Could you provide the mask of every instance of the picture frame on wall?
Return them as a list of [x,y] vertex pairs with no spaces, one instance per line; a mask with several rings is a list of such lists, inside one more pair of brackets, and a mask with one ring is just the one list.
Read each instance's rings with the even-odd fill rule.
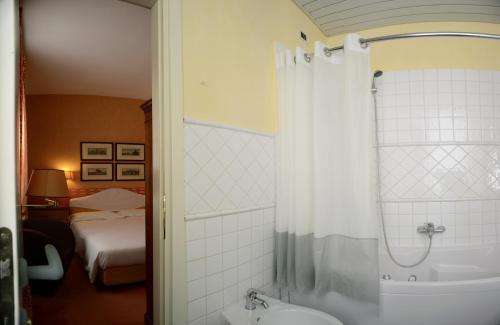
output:
[[113,167],[113,163],[85,163],[81,162],[80,177],[81,181],[114,181]]
[[80,146],[81,160],[84,161],[100,160],[101,161],[113,161],[113,142],[80,142]]
[[134,163],[122,163],[124,164],[117,163],[115,166],[116,181],[141,181],[145,180],[145,163],[132,164]]
[[115,143],[116,161],[145,161],[145,144],[137,143]]

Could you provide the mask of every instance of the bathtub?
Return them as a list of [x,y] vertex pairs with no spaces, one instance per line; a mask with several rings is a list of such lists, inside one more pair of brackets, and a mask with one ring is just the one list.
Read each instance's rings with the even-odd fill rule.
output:
[[[380,257],[380,276],[387,274],[391,276],[391,280],[380,280],[380,305],[373,305],[350,299],[331,291],[325,295],[290,293],[290,302],[296,304],[321,310],[335,316],[346,325],[500,325],[500,245],[465,247],[433,247],[429,257],[419,266],[409,269],[399,267],[390,260],[386,252],[381,250]],[[409,263],[416,261],[423,253],[423,248],[400,248],[392,249],[400,262]],[[412,282],[407,281],[412,275],[416,275],[416,281]]]
[[[500,244],[463,247],[433,248],[428,258],[420,265],[410,269],[402,268],[394,264],[385,252],[381,253],[380,260],[380,275],[390,275],[391,280],[381,280],[380,293],[380,312],[381,324],[386,325],[500,325]],[[407,263],[417,260],[422,253],[423,249],[399,248],[393,251],[400,262]],[[411,277],[417,281],[408,281]]]

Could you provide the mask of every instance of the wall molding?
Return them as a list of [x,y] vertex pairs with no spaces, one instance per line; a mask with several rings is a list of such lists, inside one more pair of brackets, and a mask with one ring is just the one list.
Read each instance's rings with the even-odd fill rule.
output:
[[396,143],[386,143],[380,144],[376,147],[382,148],[397,147],[412,147],[435,146],[500,146],[500,142],[482,142],[452,141],[446,142],[432,142],[424,143],[420,142]]
[[500,198],[474,198],[452,199],[448,199],[444,198],[446,199],[407,199],[393,200],[395,199],[376,201],[379,203],[431,203],[452,202],[460,202],[481,201],[500,201]]
[[275,138],[276,135],[272,133],[265,132],[248,129],[222,124],[208,121],[204,121],[186,118],[184,118],[184,123],[187,124],[191,124],[196,125],[213,127],[217,128],[226,129],[234,131],[243,132],[255,135],[263,136],[271,138]]
[[274,204],[271,205],[259,206],[248,208],[244,208],[228,210],[219,211],[202,213],[193,214],[189,214],[185,216],[185,218],[186,222],[194,220],[205,219],[207,219],[217,217],[242,213],[268,209],[274,208],[277,206]]

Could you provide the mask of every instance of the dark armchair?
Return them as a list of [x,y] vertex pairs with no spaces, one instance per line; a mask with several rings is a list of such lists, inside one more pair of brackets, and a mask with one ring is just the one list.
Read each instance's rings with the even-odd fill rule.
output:
[[23,222],[23,240],[24,256],[28,265],[28,275],[34,291],[52,292],[63,277],[65,273],[68,269],[75,250],[75,242],[73,234],[67,223],[49,219],[28,219]]

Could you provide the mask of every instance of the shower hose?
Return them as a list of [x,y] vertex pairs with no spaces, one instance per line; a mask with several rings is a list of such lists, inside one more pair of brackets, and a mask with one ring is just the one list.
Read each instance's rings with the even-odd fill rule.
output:
[[378,110],[376,97],[377,89],[373,86],[372,91],[374,106],[375,134],[376,146],[376,153],[377,175],[377,194],[379,211],[381,218],[382,228],[385,246],[388,254],[391,260],[397,265],[403,268],[411,268],[417,266],[423,262],[428,256],[430,252],[432,245],[433,234],[428,232],[429,240],[428,246],[423,256],[419,260],[414,263],[408,264],[404,264],[398,261],[393,254],[388,242],[386,230],[384,210],[383,208],[381,190],[381,176],[380,167],[381,163],[380,156],[379,135],[378,130],[378,117],[377,112]]

